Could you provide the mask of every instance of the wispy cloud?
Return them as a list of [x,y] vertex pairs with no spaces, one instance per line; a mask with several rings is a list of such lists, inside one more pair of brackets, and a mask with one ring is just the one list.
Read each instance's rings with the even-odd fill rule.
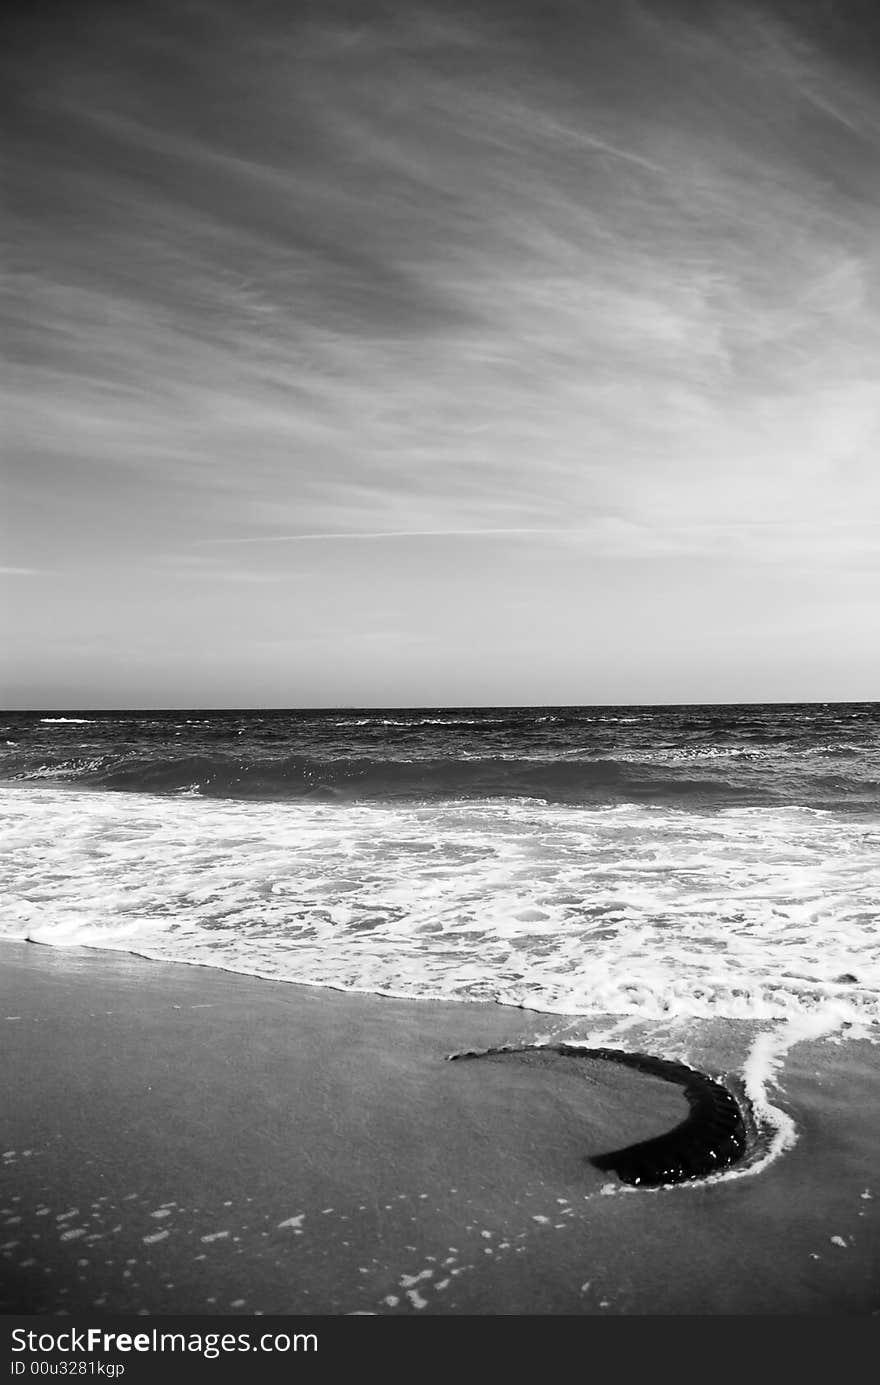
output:
[[[221,4],[85,7],[68,38],[25,23],[7,69],[19,119],[13,128],[2,392],[10,482],[9,562],[28,569],[56,563],[125,585],[129,569],[168,553],[213,549],[241,584],[269,585],[287,550],[328,550],[355,591],[399,540],[486,541],[485,583],[504,608],[502,544],[540,549],[538,580],[547,609],[574,599],[542,555],[556,542],[622,565],[726,555],[732,564],[824,561],[825,576],[870,545],[861,523],[880,511],[876,457],[880,436],[877,218],[880,97],[857,31],[785,5],[562,5],[552,21],[535,5],[319,8]],[[201,619],[222,619],[222,600],[211,615],[202,580],[192,602]],[[233,560],[238,545],[260,556],[244,569]]]
[[397,530],[332,532],[309,532],[293,534],[278,534],[203,540],[205,544],[218,546],[283,543],[290,544],[309,542],[335,542],[433,538],[536,536],[575,536],[592,531],[542,528],[471,528],[465,529]]

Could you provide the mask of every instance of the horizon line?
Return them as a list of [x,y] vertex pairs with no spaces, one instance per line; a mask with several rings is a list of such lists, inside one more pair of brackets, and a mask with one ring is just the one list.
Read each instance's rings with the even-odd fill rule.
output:
[[165,705],[150,707],[102,707],[69,705],[45,707],[0,707],[0,715],[90,712],[100,715],[124,714],[129,715],[149,714],[161,712],[191,712],[208,713],[231,712],[371,712],[392,711],[587,710],[611,708],[650,709],[656,708],[802,706],[822,707],[853,706],[880,706],[880,698],[833,698],[829,699],[778,699],[727,701],[706,700],[662,702],[628,702],[624,701],[571,703],[567,702],[523,703],[406,703],[400,704],[368,703],[290,705],[278,704],[227,705]]

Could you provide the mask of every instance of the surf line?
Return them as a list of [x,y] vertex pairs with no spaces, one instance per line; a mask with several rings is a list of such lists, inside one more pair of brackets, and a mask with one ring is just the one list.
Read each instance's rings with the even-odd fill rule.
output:
[[472,1050],[449,1054],[448,1061],[520,1054],[553,1052],[566,1056],[613,1062],[681,1086],[690,1110],[685,1120],[665,1134],[596,1156],[589,1156],[588,1163],[601,1170],[614,1172],[623,1183],[636,1187],[656,1187],[709,1177],[743,1160],[749,1149],[750,1114],[723,1083],[682,1063],[646,1054],[606,1048],[586,1048],[563,1043],[556,1045],[501,1046],[480,1051]]

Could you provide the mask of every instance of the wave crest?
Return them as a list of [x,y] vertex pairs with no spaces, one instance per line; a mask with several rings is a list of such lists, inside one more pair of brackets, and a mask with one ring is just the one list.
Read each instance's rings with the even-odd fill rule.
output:
[[21,768],[14,778],[72,780],[104,789],[168,794],[186,792],[201,796],[267,800],[313,798],[348,800],[523,797],[562,803],[655,800],[754,802],[772,801],[766,789],[757,795],[754,787],[716,776],[698,777],[646,762],[603,759],[552,761],[521,758],[446,758],[399,760],[366,758],[326,759],[301,755],[247,759],[225,755],[192,754],[181,756],[101,756],[75,759]]

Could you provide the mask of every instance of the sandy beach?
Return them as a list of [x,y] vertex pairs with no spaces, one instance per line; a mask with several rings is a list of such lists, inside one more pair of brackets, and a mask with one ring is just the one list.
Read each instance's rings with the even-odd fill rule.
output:
[[[798,1149],[761,1176],[708,1186],[626,1194],[587,1162],[590,1156],[667,1130],[687,1114],[680,1089],[649,1076],[590,1060],[534,1068],[513,1062],[447,1063],[449,1051],[587,1032],[584,1025],[494,1005],[414,1003],[308,988],[105,952],[4,944],[2,955],[2,1307],[5,1312],[321,1314],[375,1313],[490,1314],[868,1312],[877,1306],[876,1201],[864,1194],[859,1150],[832,1149],[837,1171],[820,1200],[808,1191],[825,1174]],[[861,1081],[873,1113],[878,1107],[870,1054],[854,1065],[857,1044],[838,1051],[849,1070],[847,1104]]]
[[[874,462],[880,430],[880,5],[860,0],[522,0],[89,2],[14,5],[0,52],[8,197],[0,336],[4,429],[0,645],[0,1317],[89,1318],[330,1319],[381,1317],[500,1317],[497,1339],[513,1318],[616,1318],[880,1315],[880,470]],[[75,1373],[49,1354],[10,1357],[10,1375]],[[703,1355],[685,1323],[685,1359],[715,1364],[728,1324]],[[386,1370],[390,1354],[356,1355],[355,1370]],[[487,1357],[469,1346],[450,1362],[457,1373]],[[423,1339],[408,1368],[437,1367]]]

